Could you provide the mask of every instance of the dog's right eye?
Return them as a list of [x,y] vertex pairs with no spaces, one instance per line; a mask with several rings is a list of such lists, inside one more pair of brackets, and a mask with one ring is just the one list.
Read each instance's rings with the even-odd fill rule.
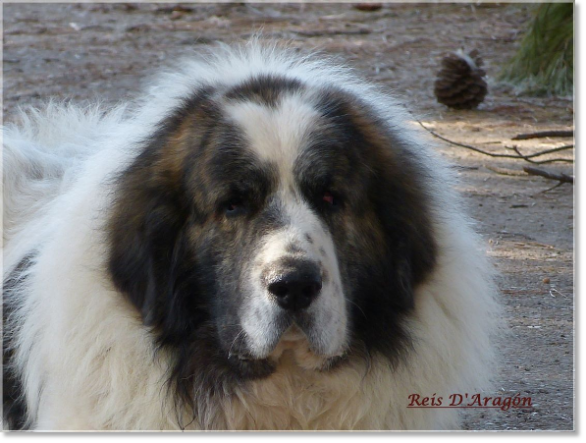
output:
[[324,191],[321,197],[321,205],[330,211],[334,211],[340,209],[342,201],[339,194],[331,191]]
[[245,203],[242,199],[238,198],[234,198],[227,201],[223,206],[223,210],[226,216],[235,216],[240,215],[246,212],[246,207]]
[[330,206],[332,206],[336,205],[337,202],[335,198],[331,192],[329,192],[325,191],[323,196],[322,199],[324,202]]

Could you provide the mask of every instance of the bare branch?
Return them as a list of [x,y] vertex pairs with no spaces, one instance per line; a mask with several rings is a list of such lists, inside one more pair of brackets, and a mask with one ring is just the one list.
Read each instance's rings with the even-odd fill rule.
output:
[[370,34],[372,30],[365,28],[361,28],[357,29],[329,29],[313,31],[311,30],[302,30],[294,31],[299,35],[309,37],[331,36],[336,35],[363,35]]
[[565,183],[561,182],[558,182],[557,184],[551,187],[539,192],[538,194],[543,194],[548,192],[559,187]]
[[[526,159],[528,159],[544,155],[562,151],[565,150],[573,149],[575,145],[571,144],[573,145],[566,145],[559,147],[550,149],[536,153],[528,155],[523,155],[522,157]],[[515,150],[519,149],[515,146],[508,146],[504,147],[507,149],[511,149]],[[568,159],[561,159],[569,162],[573,162],[572,160]]]
[[524,140],[536,138],[557,137],[573,137],[575,131],[571,130],[553,130],[551,131],[543,131],[531,133],[518,134],[518,135],[512,138],[512,140]]
[[527,174],[539,176],[547,179],[560,181],[558,182],[563,183],[574,183],[574,177],[563,173],[559,173],[559,174],[551,172],[536,168],[526,166],[522,168]]
[[[526,156],[520,152],[517,146],[510,147],[518,154],[518,158],[522,158],[528,162],[535,164],[542,164],[554,162],[558,161],[563,162],[573,163],[573,159],[568,159],[558,158],[538,161],[532,160],[532,158],[543,155],[548,152],[544,151],[538,153]],[[560,147],[564,149],[555,148],[557,151],[565,149],[570,149],[574,147],[572,145]],[[551,149],[547,151],[552,151]]]
[[484,166],[489,170],[496,173],[501,175],[514,176],[527,176],[527,174],[532,175],[539,176],[547,179],[560,181],[557,185],[543,192],[546,192],[556,187],[565,183],[574,183],[574,178],[563,173],[559,174],[554,173],[540,169],[532,167],[523,167],[523,170],[518,170],[488,166]]
[[525,155],[520,152],[516,146],[506,147],[515,151],[517,155],[507,154],[497,154],[485,151],[476,147],[451,140],[440,135],[428,128],[420,121],[416,120],[419,124],[421,126],[433,136],[453,145],[461,147],[495,158],[504,158],[521,159],[536,164],[542,164],[556,162],[564,162],[573,163],[572,159],[559,158],[537,161],[531,159],[533,158],[554,152],[558,152],[563,150],[572,149],[575,145],[568,145],[543,151],[529,155]]
[[479,168],[480,167],[472,166],[455,165],[451,165],[451,168],[457,170],[478,170]]
[[505,168],[501,168],[492,166],[486,166],[485,164],[485,168],[491,171],[501,175],[514,176],[522,176],[526,177],[526,173],[520,170],[514,170]]

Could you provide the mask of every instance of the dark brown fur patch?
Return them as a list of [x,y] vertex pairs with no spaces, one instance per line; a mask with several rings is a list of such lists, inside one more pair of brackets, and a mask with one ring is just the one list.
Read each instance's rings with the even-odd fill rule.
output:
[[20,301],[20,298],[11,297],[12,292],[16,294],[23,290],[30,270],[34,263],[36,252],[25,256],[18,264],[13,271],[8,274],[3,282],[3,303],[2,308],[3,322],[3,357],[2,361],[3,371],[3,411],[4,425],[13,430],[22,430],[29,429],[30,425],[28,418],[29,413],[26,400],[23,376],[15,364],[15,344],[12,340],[21,326],[21,317],[15,314],[14,300]]
[[[333,237],[346,296],[350,299],[355,333],[369,348],[378,350],[393,359],[404,349],[409,340],[401,321],[402,316],[414,307],[414,289],[430,275],[435,264],[437,248],[434,237],[427,179],[430,174],[399,135],[366,104],[358,98],[334,88],[321,90],[316,107],[322,118],[317,122],[308,147],[297,159],[295,171],[305,198],[314,204],[314,208],[323,218]],[[333,194],[335,203],[323,204],[324,191]]]
[[[173,362],[168,386],[194,408],[193,380],[200,380],[202,395],[215,395],[250,379],[267,376],[275,369],[266,361],[242,361],[237,357],[248,352],[239,327],[236,307],[240,304],[239,278],[265,232],[280,228],[283,222],[280,205],[269,198],[274,192],[276,179],[274,166],[258,159],[248,147],[240,130],[227,121],[216,101],[221,92],[211,88],[203,88],[181,103],[158,127],[134,161],[115,181],[117,193],[106,229],[109,239],[109,271],[116,286],[138,310],[145,325],[151,328],[157,345],[172,350]],[[213,383],[226,384],[223,388]],[[221,311],[220,319],[214,315]]]
[[298,91],[303,87],[302,83],[297,80],[278,76],[264,75],[260,75],[249,80],[230,89],[226,94],[227,99],[241,101],[252,101],[265,106],[275,107],[284,93],[290,93]]
[[[366,104],[344,92],[332,89],[323,91],[318,107],[324,118],[324,126],[332,128],[330,137],[335,140],[335,132],[342,128],[343,138],[338,137],[337,147],[351,141],[356,155],[349,159],[353,167],[345,181],[346,185],[345,195],[353,194],[350,185],[353,176],[367,188],[362,188],[361,196],[366,197],[365,205],[360,205],[366,210],[370,205],[379,210],[378,217],[368,216],[361,222],[365,227],[359,232],[369,232],[386,231],[400,242],[400,237],[412,247],[419,250],[413,254],[413,271],[414,283],[422,282],[434,266],[436,249],[429,205],[429,191],[425,184],[430,174],[422,163],[400,137],[394,135],[385,122]],[[381,235],[376,235],[372,238],[373,254],[383,244]],[[400,229],[393,235],[389,231],[390,225]],[[358,219],[355,211],[349,215],[354,221]],[[354,183],[353,188],[361,188],[358,183]],[[376,227],[381,221],[383,226]],[[361,164],[369,166],[360,168]]]

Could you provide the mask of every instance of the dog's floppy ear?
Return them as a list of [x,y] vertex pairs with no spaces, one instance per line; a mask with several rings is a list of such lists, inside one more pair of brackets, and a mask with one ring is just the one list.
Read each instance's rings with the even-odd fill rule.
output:
[[368,165],[363,171],[363,176],[369,176],[366,195],[378,223],[376,237],[376,258],[361,258],[361,262],[369,263],[361,272],[365,277],[361,284],[369,294],[373,306],[380,306],[381,302],[394,308],[409,308],[414,305],[413,290],[427,275],[435,263],[436,247],[432,227],[428,192],[422,184],[429,175],[407,142],[400,135],[401,128],[388,126],[378,113],[366,103],[348,93],[333,89],[323,89],[319,107],[325,120],[333,122],[337,133],[343,132],[341,143],[361,152],[355,162],[355,169],[361,168],[361,164]]
[[196,280],[200,277],[193,253],[190,249],[185,229],[186,223],[195,210],[184,185],[186,159],[201,140],[208,127],[218,120],[218,112],[211,98],[215,90],[210,87],[204,87],[194,93],[158,125],[156,131],[146,141],[141,153],[115,179],[113,185],[115,189],[114,202],[107,226],[107,234],[109,241],[109,254],[108,269],[117,288],[126,295],[141,313],[144,323],[150,326],[162,328],[162,337],[180,336],[183,331],[192,330],[190,323],[199,321],[203,304],[197,295],[203,292],[197,288]]
[[[381,352],[393,361],[410,342],[408,329],[404,325],[402,314],[412,309],[416,304],[415,290],[429,275],[435,264],[437,247],[434,237],[429,202],[421,185],[420,171],[416,166],[393,157],[382,155],[371,163],[373,174],[367,195],[375,220],[368,228],[374,234],[369,243],[373,253],[362,257],[352,267],[358,269],[359,293],[355,302],[359,308],[354,309],[353,316],[356,334],[368,348]],[[388,153],[383,147],[376,152]]]
[[[386,257],[383,264],[387,269],[388,284],[393,294],[393,300],[398,306],[408,308],[413,306],[413,289],[425,279],[435,264],[437,247],[434,236],[429,203],[427,194],[422,185],[425,173],[414,159],[410,159],[407,151],[399,157],[380,162],[376,187],[375,205],[384,235],[386,246]],[[394,149],[401,149],[396,144]]]
[[117,183],[118,191],[107,228],[109,239],[109,254],[108,269],[117,288],[124,293],[139,311],[145,324],[159,329],[159,337],[172,342],[174,337],[181,337],[184,332],[190,330],[198,317],[197,310],[194,306],[197,290],[194,278],[197,274],[197,265],[190,251],[184,227],[188,217],[178,190],[170,188],[167,183],[161,183],[152,171],[153,159],[139,157],[134,164],[120,175]]

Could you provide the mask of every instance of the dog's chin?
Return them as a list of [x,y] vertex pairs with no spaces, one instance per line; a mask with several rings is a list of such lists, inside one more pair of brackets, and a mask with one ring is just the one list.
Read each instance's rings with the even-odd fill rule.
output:
[[319,344],[313,342],[299,326],[294,322],[285,332],[269,356],[270,360],[275,362],[279,366],[289,366],[293,365],[306,370],[325,371],[331,368],[344,358],[345,353],[342,349],[337,353],[333,355],[322,354],[319,350]]
[[255,356],[251,353],[241,353],[231,358],[237,358],[239,367],[247,367],[245,371],[251,370],[256,373],[266,373],[269,366],[275,370],[287,367],[294,367],[306,370],[321,371],[327,371],[345,360],[346,352],[344,347],[335,352],[326,353],[322,351],[323,345],[317,340],[312,338],[319,335],[307,330],[294,321],[286,323],[280,322],[281,332],[277,334],[276,330],[271,338],[271,345],[265,346],[262,354]]

